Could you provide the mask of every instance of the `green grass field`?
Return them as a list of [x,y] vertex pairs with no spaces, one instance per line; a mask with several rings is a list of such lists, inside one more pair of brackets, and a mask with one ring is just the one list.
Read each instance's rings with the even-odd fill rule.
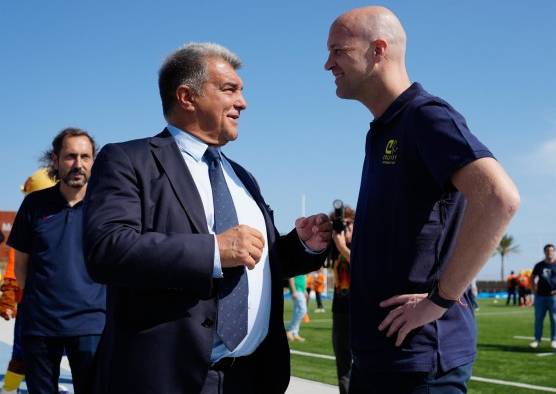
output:
[[[478,342],[478,356],[474,366],[473,376],[477,377],[522,383],[553,388],[556,390],[556,351],[551,352],[550,343],[544,340],[538,350],[531,350],[528,346],[530,339],[515,339],[514,336],[533,337],[533,308],[506,307],[504,302],[495,303],[492,299],[480,300],[480,310],[476,313],[479,337]],[[302,323],[300,334],[307,339],[305,343],[297,342],[289,343],[292,349],[300,351],[333,356],[331,340],[331,323],[330,303],[325,301],[326,312],[318,314],[313,312],[316,307],[315,301],[311,300],[309,310],[312,321],[306,324]],[[292,375],[329,384],[337,384],[334,361],[330,360],[292,354]],[[543,391],[515,387],[490,383],[477,382],[472,380],[469,384],[469,392],[480,394],[508,393],[515,394],[539,393]],[[289,321],[291,314],[291,301],[285,300],[285,322]],[[550,336],[548,318],[545,318],[543,337]]]

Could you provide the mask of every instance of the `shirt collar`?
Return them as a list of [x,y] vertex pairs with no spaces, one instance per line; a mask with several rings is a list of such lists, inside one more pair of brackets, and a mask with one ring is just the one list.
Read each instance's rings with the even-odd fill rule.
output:
[[82,200],[72,206],[68,202],[62,193],[60,189],[60,183],[63,181],[59,180],[54,186],[48,188],[48,194],[44,195],[44,200],[57,206],[67,208],[74,208],[79,206],[84,202]]
[[190,156],[199,163],[202,159],[204,154],[208,146],[208,145],[196,137],[184,130],[182,130],[168,123],[167,128],[170,133],[175,140],[177,144],[179,149]]
[[375,124],[379,124],[384,125],[392,121],[401,111],[404,107],[416,97],[424,92],[424,90],[420,84],[416,82],[414,82],[402,93],[394,100],[382,115],[374,120],[371,125]]

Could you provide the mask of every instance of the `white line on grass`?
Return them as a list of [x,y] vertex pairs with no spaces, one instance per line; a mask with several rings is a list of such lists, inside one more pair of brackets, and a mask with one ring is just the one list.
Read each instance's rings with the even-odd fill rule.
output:
[[522,314],[527,311],[525,310],[519,310],[521,311],[517,311],[497,312],[476,312],[476,314],[474,314],[478,317],[481,316],[485,316],[504,315]]
[[326,359],[331,360],[335,360],[335,358],[334,356],[318,354],[313,353],[305,352],[294,350],[290,350],[291,353],[297,355],[310,357]]
[[512,382],[501,380],[484,378],[472,376],[471,380],[480,382],[496,384],[523,388],[547,392],[552,392],[556,393],[556,388],[526,384],[522,383]]
[[[524,310],[520,310],[518,311],[496,312],[479,312],[475,313],[476,317],[485,316],[500,316],[507,315],[522,314],[528,311]],[[324,322],[331,322],[332,320],[331,318],[325,319],[315,319],[311,318],[311,320],[307,323],[303,323],[306,324],[310,324],[311,322],[315,322],[319,323]]]
[[[470,380],[481,382],[509,386],[524,388],[528,389],[548,392],[552,392],[556,393],[556,388],[541,386],[533,385],[522,383],[493,379],[472,376]],[[290,350],[291,353],[295,355],[305,356],[309,357],[326,359],[331,360],[335,360],[334,356],[305,352],[294,350]]]
[[556,353],[552,352],[548,352],[550,353],[537,353],[536,356],[539,357],[543,357],[555,355]]
[[[524,336],[513,336],[514,339],[532,340],[536,339],[534,337]],[[550,341],[550,339],[546,337],[541,337],[542,341]]]

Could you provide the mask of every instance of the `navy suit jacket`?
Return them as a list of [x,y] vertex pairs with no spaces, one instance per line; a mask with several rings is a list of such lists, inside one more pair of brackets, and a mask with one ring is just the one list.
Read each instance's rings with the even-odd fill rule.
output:
[[[215,294],[218,281],[213,281],[214,238],[208,232],[203,206],[192,177],[174,140],[165,129],[161,134],[151,138],[106,145],[99,154],[93,167],[85,201],[85,249],[88,269],[93,279],[107,285],[107,320],[97,354],[94,393],[161,393],[170,394],[199,393],[209,368],[217,310]],[[231,165],[262,211],[266,222],[272,283],[270,320],[267,337],[252,356],[257,358],[252,376],[259,393],[284,393],[289,382],[289,351],[283,323],[283,279],[317,269],[325,256],[307,254],[294,230],[285,236],[280,236],[274,226],[271,211],[262,197],[258,186],[252,175],[230,159]]]

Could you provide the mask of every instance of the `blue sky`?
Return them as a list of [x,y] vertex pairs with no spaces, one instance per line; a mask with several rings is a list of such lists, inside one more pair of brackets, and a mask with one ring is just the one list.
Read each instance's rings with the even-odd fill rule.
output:
[[[0,2],[0,175],[1,181],[0,210],[16,210],[22,199],[19,187],[38,166],[37,160],[58,130],[70,125],[88,129],[100,144],[154,135],[164,127],[156,83],[158,68],[165,55],[188,41],[212,41],[225,45],[240,56],[245,64],[240,74],[244,81],[248,109],[241,115],[239,139],[225,148],[225,152],[251,170],[258,179],[266,200],[274,208],[278,229],[288,231],[301,210],[301,194],[306,194],[307,212],[330,211],[332,200],[339,198],[355,206],[359,184],[366,132],[372,116],[360,103],[337,99],[333,79],[323,68],[329,24],[342,12],[368,3],[358,1],[206,2],[166,1],[45,1]],[[437,1],[395,1],[382,3],[398,14],[408,34],[407,65],[411,79],[422,83],[427,90],[447,100],[466,117],[471,130],[493,151],[520,188],[523,203],[509,230],[519,244],[521,252],[509,258],[508,269],[526,268],[542,258],[542,245],[556,241],[556,76],[556,1],[534,1],[525,6],[522,1]],[[498,278],[499,259],[491,259],[479,278]]]

